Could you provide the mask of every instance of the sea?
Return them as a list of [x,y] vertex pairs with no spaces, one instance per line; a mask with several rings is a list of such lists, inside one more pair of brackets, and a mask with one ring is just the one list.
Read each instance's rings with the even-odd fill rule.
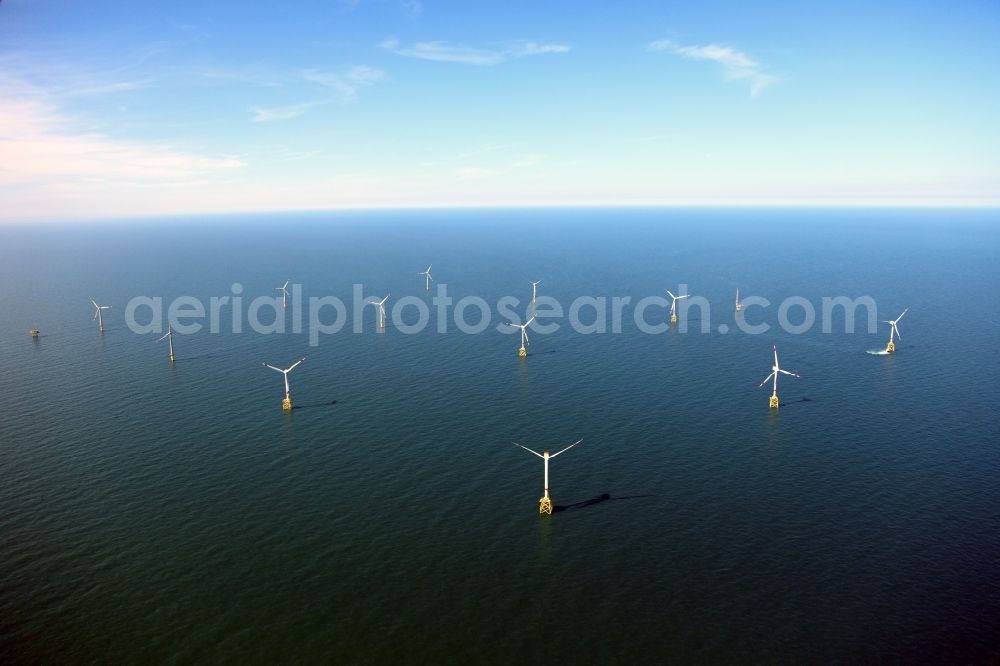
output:
[[[462,663],[997,663],[1000,658],[1000,284],[1000,211],[994,209],[732,208],[514,208],[283,213],[0,225],[0,663]],[[549,462],[552,515],[539,514],[544,462],[513,444],[554,452],[582,438],[583,442]],[[540,281],[524,359],[516,324],[530,318],[532,281]],[[283,377],[261,363],[284,368],[305,357],[288,376],[294,409],[285,411]],[[774,347],[781,367],[778,410],[769,408]],[[894,354],[884,355],[891,320],[904,311]],[[367,299],[389,295],[385,329]],[[668,291],[691,296],[678,302],[680,322],[670,325]],[[175,363],[162,336],[172,324]],[[289,280],[288,309],[276,289]],[[102,305],[103,334],[90,299]]]

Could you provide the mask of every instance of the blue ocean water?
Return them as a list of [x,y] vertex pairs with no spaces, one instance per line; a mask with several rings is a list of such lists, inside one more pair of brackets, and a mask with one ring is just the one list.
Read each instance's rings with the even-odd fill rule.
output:
[[[676,661],[694,662],[937,661],[987,663],[1000,657],[1000,475],[997,338],[999,218],[996,210],[897,210],[514,209],[268,215],[0,227],[0,656],[3,661],[174,661],[501,662],[529,658],[570,663]],[[239,282],[245,304],[290,279],[309,297],[338,296],[351,308],[354,283],[368,296],[415,297],[429,304],[429,325],[416,334],[377,330],[374,309],[365,309],[361,334],[346,328],[310,347],[308,333],[234,334],[227,309],[219,332],[175,336],[175,365],[155,333],[137,335],[125,325],[125,306],[133,297],[230,296]],[[618,332],[579,334],[563,319],[556,333],[533,333],[526,360],[495,310],[484,333],[437,332],[438,315],[418,273],[429,264],[452,298],[516,296],[524,313],[534,280],[566,309],[580,296],[630,299]],[[710,331],[641,333],[631,315],[637,301],[683,285],[710,305]],[[846,334],[842,313],[822,332],[821,298],[874,298],[881,321],[907,308],[895,356],[866,355],[887,342],[887,325],[869,335],[864,317]],[[538,516],[542,462],[510,444],[555,450],[581,437],[585,442],[551,463],[554,516]],[[777,306],[792,296],[814,304],[818,322],[801,335],[780,330]],[[760,381],[770,372],[772,344],[799,379],[781,377],[782,408],[772,413]],[[737,286],[743,298],[766,297],[772,305],[747,310],[747,318],[772,326],[760,336],[739,332],[731,307]],[[260,363],[285,364],[308,358],[290,377],[297,410],[281,412],[282,378]],[[91,297],[110,305],[103,336],[92,319]],[[666,321],[663,308],[649,308],[649,323]]]

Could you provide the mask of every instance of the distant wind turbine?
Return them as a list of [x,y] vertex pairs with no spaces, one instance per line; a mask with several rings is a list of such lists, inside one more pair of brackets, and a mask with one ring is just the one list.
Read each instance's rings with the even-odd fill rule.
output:
[[739,296],[739,288],[736,288],[736,293],[735,310],[737,313],[741,311],[742,307],[742,304],[740,303]]
[[432,264],[428,266],[427,270],[423,272],[419,272],[418,275],[422,275],[425,276],[425,287],[429,292],[430,283],[433,279],[431,273]]
[[285,397],[282,403],[282,409],[288,411],[292,410],[293,407],[290,394],[290,387],[288,378],[288,374],[306,359],[303,357],[286,369],[279,368],[262,362],[262,366],[272,369],[283,374],[285,387]]
[[536,303],[537,289],[537,285],[540,284],[541,280],[531,282],[532,286],[532,296],[531,307],[532,313],[535,313]]
[[550,454],[547,450],[539,453],[516,442],[512,442],[517,446],[543,459],[544,463],[544,495],[539,501],[539,510],[540,514],[552,514],[552,503],[549,494],[549,459],[557,456],[584,441],[580,439],[554,454]]
[[105,309],[109,309],[113,306],[107,305],[98,305],[95,300],[91,297],[91,303],[95,306],[96,310],[92,320],[99,320],[99,330],[102,334],[105,330],[103,323],[102,310]]
[[526,328],[530,325],[535,318],[533,315],[525,324],[521,325],[510,322],[507,322],[508,325],[520,329],[521,333],[521,345],[519,351],[519,356],[523,358],[527,356],[526,345],[529,344]]
[[800,375],[784,370],[779,367],[777,351],[775,346],[773,346],[774,360],[774,364],[772,367],[772,373],[763,380],[759,386],[760,388],[769,380],[773,378],[773,392],[769,402],[769,407],[775,409],[779,408],[779,401],[777,393],[777,378],[779,373],[799,378]]
[[168,329],[167,333],[157,340],[157,343],[167,338],[168,342],[169,356],[169,360],[171,364],[175,362],[175,358],[174,351],[172,344],[172,337],[173,335],[171,327],[168,324]]
[[676,302],[682,299],[687,298],[691,295],[688,294],[676,296],[671,292],[669,290],[665,290],[672,299],[670,314],[671,315],[670,319],[671,323],[676,323],[678,319],[676,313]]
[[387,294],[381,301],[374,297],[371,297],[367,302],[371,304],[377,305],[379,316],[379,327],[384,330],[386,313],[384,306],[390,294]]
[[276,290],[281,291],[282,295],[282,300],[283,308],[287,308],[287,297],[289,294],[287,288],[291,280],[287,280],[281,287],[276,287],[272,289]]
[[908,309],[907,307],[902,313],[893,320],[883,320],[885,323],[890,323],[890,341],[889,341],[885,351],[890,354],[895,352],[895,347],[893,339],[894,336],[901,339],[897,326],[897,322],[907,313]]

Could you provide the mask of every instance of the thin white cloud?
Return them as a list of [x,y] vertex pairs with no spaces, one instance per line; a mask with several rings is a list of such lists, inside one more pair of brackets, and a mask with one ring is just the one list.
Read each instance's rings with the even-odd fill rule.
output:
[[412,18],[415,18],[423,12],[423,3],[419,0],[402,0],[401,5],[404,12]]
[[490,49],[475,48],[459,45],[452,45],[441,41],[419,42],[409,46],[402,45],[398,40],[391,38],[379,43],[379,47],[401,56],[433,61],[450,62],[483,66],[496,65],[509,60],[543,54],[564,54],[570,52],[571,46],[564,44],[540,44],[529,41],[518,41],[509,43],[498,48]]
[[353,101],[359,89],[372,85],[384,78],[384,72],[376,68],[363,65],[357,65],[349,68],[345,71],[339,72],[333,72],[314,70],[306,70],[301,73],[302,77],[307,80],[333,90],[337,92],[343,101]]
[[214,157],[187,152],[163,143],[116,139],[90,130],[59,110],[55,102],[45,92],[16,80],[0,77],[0,192],[13,188],[24,194],[38,187],[77,185],[86,188],[114,187],[121,182],[156,184],[204,179],[245,166],[243,160],[230,156]]
[[766,87],[776,81],[775,77],[764,72],[761,64],[751,58],[745,53],[726,46],[711,44],[702,46],[696,45],[687,46],[678,44],[668,39],[662,39],[651,42],[646,48],[650,51],[664,51],[695,60],[706,60],[715,62],[722,66],[727,80],[745,80],[749,82],[751,87],[751,95],[755,96]]
[[252,109],[255,115],[251,118],[251,122],[259,123],[288,120],[303,115],[310,108],[318,104],[313,102],[282,107],[270,108],[256,108]]

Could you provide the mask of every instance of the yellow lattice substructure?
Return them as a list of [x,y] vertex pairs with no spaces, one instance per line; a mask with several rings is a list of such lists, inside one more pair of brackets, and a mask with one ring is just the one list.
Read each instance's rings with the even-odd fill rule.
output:
[[776,394],[773,394],[770,398],[769,403],[769,407],[773,409],[779,409],[779,400]]
[[522,346],[519,351],[519,357],[521,358],[525,358],[527,354],[526,352],[526,348]]
[[552,514],[552,504],[551,499],[547,496],[544,497],[539,500],[539,510],[540,514]]
[[894,353],[895,349],[894,341],[890,341],[887,346],[886,351],[888,353]]
[[286,411],[291,411],[293,408],[292,402],[290,398],[287,398],[282,401],[282,409]]
[[670,319],[671,323],[675,323],[679,320],[678,319],[676,314],[672,314]]

